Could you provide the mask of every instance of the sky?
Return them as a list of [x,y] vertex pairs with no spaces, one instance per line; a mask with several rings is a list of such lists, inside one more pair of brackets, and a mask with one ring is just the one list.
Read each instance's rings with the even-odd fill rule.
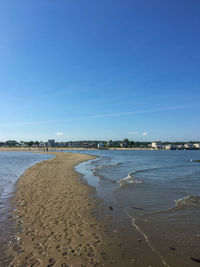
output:
[[200,140],[200,101],[200,0],[170,0],[166,1],[154,0],[55,0],[27,0],[3,0],[0,4],[0,141],[5,141],[9,139],[19,140],[43,140],[54,139],[58,141],[81,140],[118,140],[126,138],[136,141],[150,141],[154,140],[171,141],[181,141]]

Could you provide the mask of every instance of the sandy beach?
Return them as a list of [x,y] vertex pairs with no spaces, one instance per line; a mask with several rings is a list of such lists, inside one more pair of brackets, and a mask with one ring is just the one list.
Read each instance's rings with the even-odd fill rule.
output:
[[93,189],[87,185],[80,182],[78,175],[74,170],[74,166],[81,162],[94,158],[91,156],[78,154],[56,153],[52,153],[57,157],[37,164],[28,169],[19,180],[17,184],[17,190],[14,202],[17,203],[16,209],[17,221],[17,230],[22,229],[18,234],[18,248],[12,248],[11,250],[14,256],[11,266],[111,266],[120,266],[120,257],[118,257],[120,243],[110,234],[106,233],[105,225],[96,220],[92,215],[95,205],[95,201],[91,196]]

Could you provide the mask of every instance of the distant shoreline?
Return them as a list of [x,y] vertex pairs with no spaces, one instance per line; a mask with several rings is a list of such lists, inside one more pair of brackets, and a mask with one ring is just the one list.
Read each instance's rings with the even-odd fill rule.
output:
[[[50,153],[53,149],[53,151],[72,150],[72,151],[79,150],[93,150],[91,151],[100,150],[158,150],[158,149],[146,148],[101,148],[103,149],[95,148],[75,148],[61,147],[63,148],[57,147],[49,147]],[[39,148],[33,147],[30,148],[26,147],[0,147],[0,151],[39,151],[43,152],[43,148]],[[163,149],[159,149],[160,150],[162,150]]]

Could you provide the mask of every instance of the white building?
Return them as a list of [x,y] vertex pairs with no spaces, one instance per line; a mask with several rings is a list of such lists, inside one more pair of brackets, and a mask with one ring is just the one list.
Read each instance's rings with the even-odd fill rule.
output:
[[174,150],[178,148],[176,146],[171,144],[167,144],[166,146],[165,144],[165,149],[168,150]]
[[190,143],[186,143],[185,145],[184,143],[184,148],[187,149],[194,149],[194,145]]
[[162,142],[160,141],[153,141],[152,144],[152,148],[156,149],[160,149],[163,148]]
[[194,146],[196,149],[200,149],[200,143],[195,143]]
[[46,145],[46,143],[42,141],[39,142],[39,147],[45,147]]
[[104,148],[104,144],[102,143],[98,143],[97,147],[100,148]]

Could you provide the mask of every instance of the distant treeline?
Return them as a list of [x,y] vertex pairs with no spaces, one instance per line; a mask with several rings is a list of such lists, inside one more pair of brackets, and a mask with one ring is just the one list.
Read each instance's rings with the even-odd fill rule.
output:
[[[54,142],[54,147],[77,147],[92,148],[99,147],[100,144],[102,148],[103,147],[111,147],[116,148],[120,147],[135,148],[147,148],[151,147],[151,142],[133,141],[126,138],[127,139],[113,141],[113,140],[106,141],[104,140],[90,140],[74,141],[58,142]],[[22,141],[18,142],[14,140],[8,140],[5,142],[0,142],[0,146],[15,147],[35,147],[50,146],[48,142],[38,141]],[[184,142],[162,142],[163,145],[169,145],[167,144],[178,145],[183,145],[186,143]],[[189,144],[199,143],[199,141],[190,141]]]

